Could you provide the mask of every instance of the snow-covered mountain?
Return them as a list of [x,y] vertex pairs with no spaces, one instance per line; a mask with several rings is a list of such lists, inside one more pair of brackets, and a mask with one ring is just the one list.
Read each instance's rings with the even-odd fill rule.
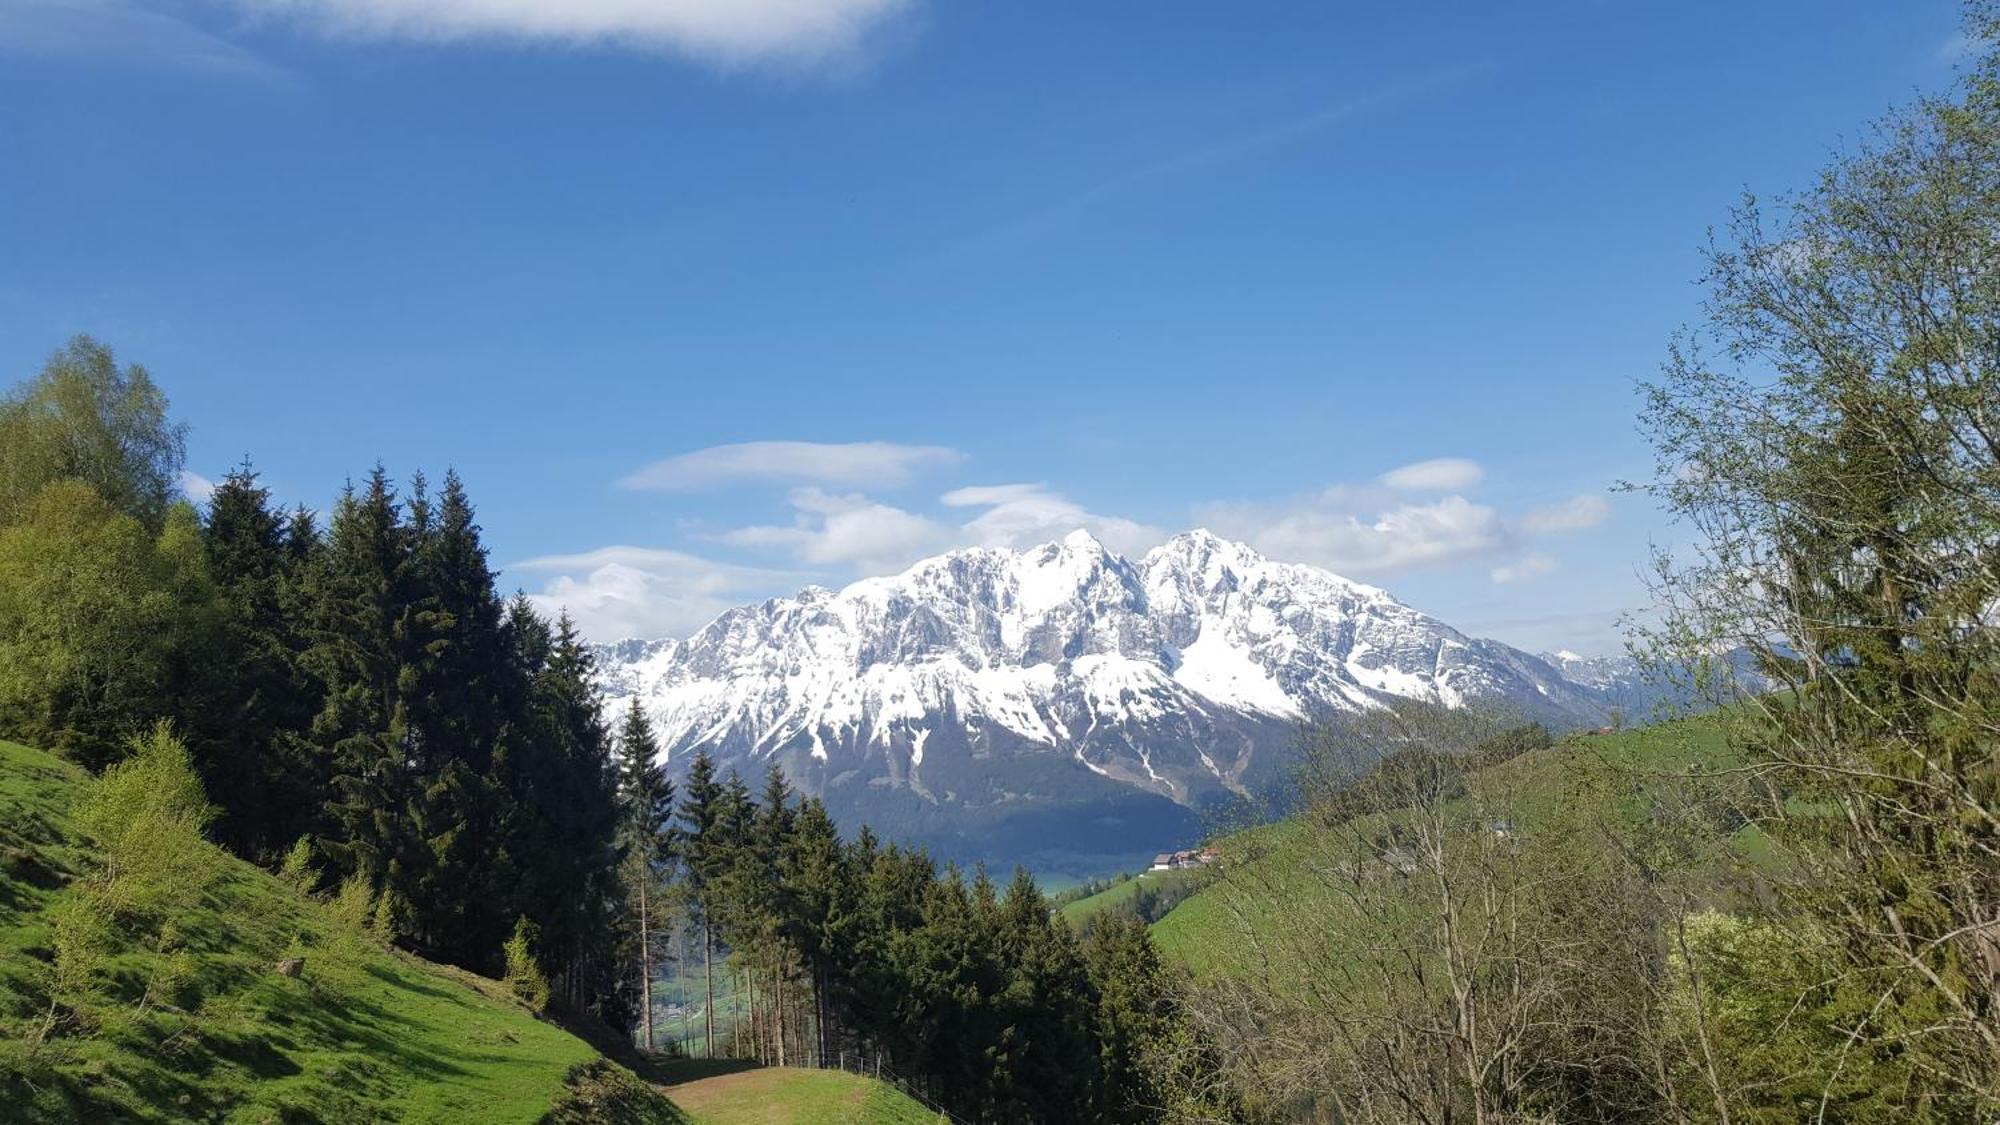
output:
[[752,776],[776,759],[804,789],[822,794],[837,818],[920,839],[952,854],[1007,854],[1003,836],[1065,849],[1145,850],[1168,832],[1189,832],[1193,810],[1278,779],[1297,720],[1307,713],[1356,713],[1402,696],[1456,705],[1486,699],[1563,727],[1603,722],[1623,686],[1607,665],[1569,676],[1546,658],[1470,637],[1371,588],[1314,567],[1269,561],[1244,545],[1193,530],[1135,560],[1120,557],[1083,531],[1032,550],[964,549],[921,562],[898,576],[862,580],[837,593],[820,588],[731,610],[686,640],[627,641],[599,650],[604,685],[612,698],[640,697],[677,764],[699,748]]

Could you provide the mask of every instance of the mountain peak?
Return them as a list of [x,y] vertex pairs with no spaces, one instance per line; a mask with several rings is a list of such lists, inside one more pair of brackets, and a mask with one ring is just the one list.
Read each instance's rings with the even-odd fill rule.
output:
[[638,696],[650,712],[671,761],[703,748],[725,765],[751,774],[773,759],[841,815],[877,820],[879,826],[958,823],[965,817],[1033,816],[1091,793],[1195,807],[1213,797],[1252,791],[1281,777],[1298,715],[1371,710],[1405,697],[1456,706],[1489,698],[1559,726],[1602,723],[1609,680],[1602,686],[1496,642],[1475,640],[1381,592],[1311,566],[1271,562],[1250,548],[1200,528],[1175,536],[1135,562],[1111,551],[1086,528],[1024,550],[973,547],[925,560],[900,575],[863,579],[834,594],[808,589],[796,599],[733,610],[686,642],[606,650],[600,674],[611,697]]

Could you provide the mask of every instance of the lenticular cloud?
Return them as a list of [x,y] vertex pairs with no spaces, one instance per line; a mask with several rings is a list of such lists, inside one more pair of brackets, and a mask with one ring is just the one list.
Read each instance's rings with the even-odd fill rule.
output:
[[810,62],[851,54],[861,47],[867,35],[913,0],[563,0],[553,3],[548,0],[226,0],[247,13],[299,19],[329,33],[375,38],[439,41],[486,38],[611,44],[669,50],[731,63],[770,61]]

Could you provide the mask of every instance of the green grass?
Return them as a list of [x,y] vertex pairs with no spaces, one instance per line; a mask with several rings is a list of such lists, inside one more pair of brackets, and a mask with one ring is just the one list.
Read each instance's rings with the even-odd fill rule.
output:
[[1094,895],[1065,904],[1058,913],[1073,925],[1081,924],[1095,914],[1130,902],[1136,898],[1142,888],[1157,890],[1186,883],[1200,875],[1198,870],[1177,870],[1155,871],[1148,870],[1119,881]]
[[[678,1120],[665,1100],[608,1062],[581,1039],[536,1018],[490,981],[388,950],[339,926],[322,907],[256,867],[232,860],[206,896],[173,909],[167,919],[193,971],[171,994],[141,1006],[140,999],[162,960],[149,944],[124,940],[110,960],[93,1027],[71,1027],[36,1049],[28,1041],[49,1008],[45,979],[51,952],[51,912],[95,861],[93,849],[70,830],[69,810],[91,781],[76,769],[40,751],[0,742],[0,1120],[219,1120],[233,1122],[535,1122],[571,1098],[618,1106],[618,1116],[572,1113],[567,1119]],[[295,979],[274,972],[276,961],[303,956],[304,971]]]
[[674,1100],[696,1125],[935,1125],[941,1117],[886,1083],[836,1070],[809,1070],[786,1068],[760,1068],[707,1077],[670,1087]]
[[[1347,847],[1353,833],[1341,833],[1336,841],[1292,819],[1227,838],[1217,845],[1226,855],[1219,880],[1184,901],[1150,928],[1162,954],[1189,967],[1200,978],[1239,976],[1252,971],[1244,961],[1253,945],[1243,939],[1247,932],[1303,925],[1340,926],[1343,907],[1310,872],[1315,864],[1334,857],[1329,849]],[[1724,767],[1733,761],[1728,738],[1728,713],[1662,723],[1609,735],[1568,737],[1554,745],[1470,774],[1467,799],[1527,832],[1566,803],[1581,800],[1602,802],[1602,811],[1615,821],[1633,818],[1643,808],[1647,783],[1695,767]],[[1745,830],[1735,841],[1737,852],[1753,858],[1763,850],[1754,830]]]

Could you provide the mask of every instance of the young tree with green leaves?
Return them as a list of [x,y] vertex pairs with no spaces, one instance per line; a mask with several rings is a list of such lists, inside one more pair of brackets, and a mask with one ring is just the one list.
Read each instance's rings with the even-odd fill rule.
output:
[[[1993,783],[2000,739],[2000,357],[2000,85],[2000,13],[1983,2],[1969,8],[1968,36],[1983,51],[1952,92],[1891,116],[1807,190],[1771,205],[1747,199],[1710,253],[1707,323],[1675,343],[1642,420],[1659,453],[1653,493],[1692,533],[1693,548],[1659,561],[1666,622],[1653,638],[1668,667],[1746,648],[1778,690],[1741,701],[1760,721],[1744,748],[1767,796],[1759,824],[1782,851],[1772,875],[1780,896],[1764,922],[1789,932],[1831,984],[1864,1000],[1841,1017],[1839,1048],[1796,1076],[1753,1075],[1722,1099],[1742,1111],[1812,1096],[1831,1106],[1845,1077],[1867,1067],[1900,1090],[1898,1105],[1913,1117],[1967,1121],[2000,1112],[2000,790]],[[1830,1009],[1795,995],[1805,1013]]]
[[196,517],[184,504],[172,509],[157,532],[112,505],[82,479],[61,479],[41,490],[15,523],[0,529],[0,734],[62,752],[94,770],[121,757],[126,740],[160,717],[181,715],[195,674],[210,657],[217,627],[214,591],[208,581]]
[[109,348],[86,336],[77,336],[48,360],[41,373],[0,399],[0,527],[26,518],[44,487],[64,479],[84,482],[114,510],[132,517],[150,532],[159,532],[180,493],[186,427],[169,419],[167,399],[144,369],[132,364],[120,370]]

